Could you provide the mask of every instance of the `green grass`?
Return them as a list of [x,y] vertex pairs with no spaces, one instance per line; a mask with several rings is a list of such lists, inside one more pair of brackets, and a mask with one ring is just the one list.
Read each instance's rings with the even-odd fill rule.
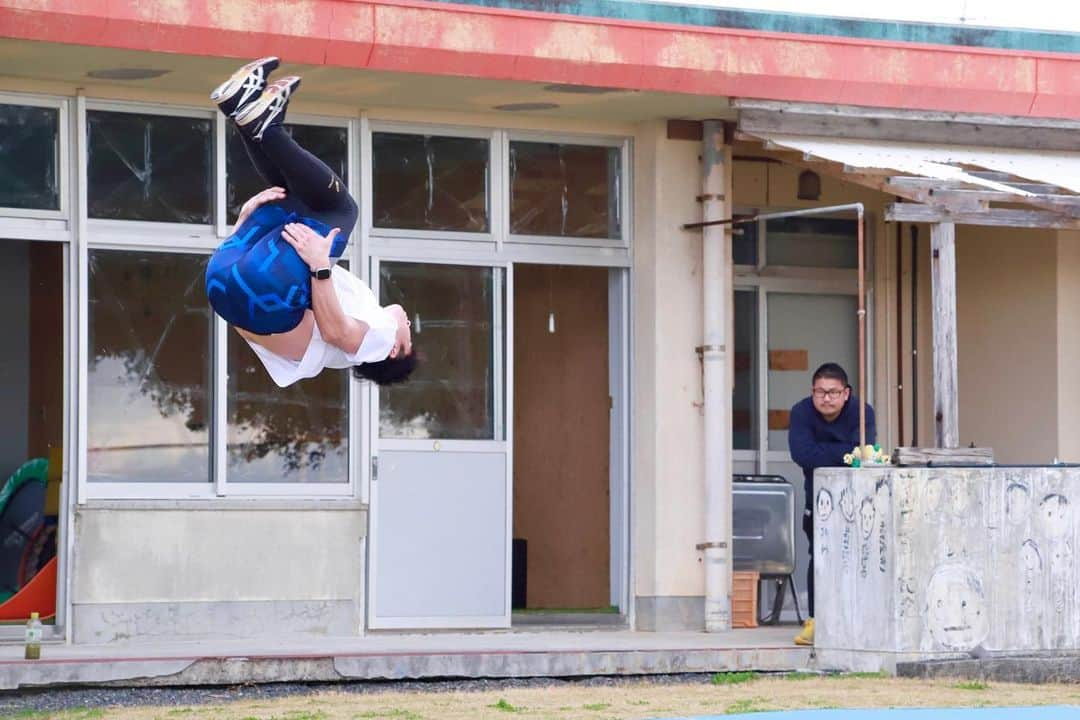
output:
[[712,684],[719,685],[730,685],[741,684],[756,680],[758,676],[756,672],[750,671],[742,672],[715,673],[711,679]]
[[617,606],[604,606],[600,607],[570,608],[516,608],[512,610],[513,614],[619,614],[619,610]]
[[400,718],[403,720],[420,720],[421,716],[411,711],[398,708],[390,708],[388,709],[373,711],[368,711],[354,716],[354,718]]
[[765,699],[756,697],[748,699],[742,699],[734,702],[725,709],[725,714],[740,714],[762,712],[769,710],[765,705]]
[[497,702],[489,706],[491,708],[506,712],[521,712],[524,708],[514,706],[504,699],[500,698]]
[[798,681],[807,680],[821,677],[819,674],[810,672],[792,672],[783,676],[784,680]]
[[958,689],[977,691],[981,691],[989,689],[989,685],[985,683],[977,681],[966,681],[962,682],[958,682],[953,686]]
[[583,709],[593,711],[598,711],[603,710],[611,706],[607,703],[594,703],[592,704],[587,704],[583,705]]
[[883,679],[891,677],[886,672],[882,671],[876,672],[860,672],[840,673],[827,676],[836,679]]

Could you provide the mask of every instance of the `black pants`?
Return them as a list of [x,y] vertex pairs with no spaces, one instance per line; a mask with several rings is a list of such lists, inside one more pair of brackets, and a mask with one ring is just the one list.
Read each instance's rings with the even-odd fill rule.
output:
[[279,125],[272,125],[265,130],[261,141],[254,141],[240,133],[249,156],[258,173],[271,186],[280,186],[286,190],[287,198],[280,204],[286,209],[322,222],[331,227],[341,228],[340,238],[344,239],[350,234],[358,218],[358,208],[343,182],[328,165],[302,147]]
[[808,539],[810,556],[807,577],[808,617],[814,618],[814,527],[812,511],[810,508],[806,508],[804,512],[802,525]]

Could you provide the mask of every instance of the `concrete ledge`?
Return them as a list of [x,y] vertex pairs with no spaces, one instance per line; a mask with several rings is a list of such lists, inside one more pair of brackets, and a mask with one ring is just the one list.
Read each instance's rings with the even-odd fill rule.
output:
[[704,596],[637,596],[636,601],[636,630],[648,632],[676,632],[689,631],[698,632],[704,630]]
[[219,685],[284,682],[331,682],[351,680],[390,680],[436,678],[491,678],[564,677],[606,675],[634,675],[746,671],[779,672],[805,670],[811,666],[809,650],[794,647],[782,648],[706,650],[598,651],[415,653],[379,653],[317,657],[262,657],[89,659],[64,661],[31,661],[0,663],[0,690],[36,687],[75,685],[128,686],[137,687]]
[[814,668],[811,650],[788,644],[789,627],[714,634],[694,633],[647,634],[626,631],[586,632],[381,634],[361,637],[296,638],[269,638],[259,641],[204,641],[115,644],[88,646],[50,644],[43,647],[43,660],[23,661],[21,645],[0,645],[0,689],[72,685],[135,686],[187,686],[282,682],[323,682],[402,679],[560,677],[744,671],[787,672]]
[[945,677],[987,681],[1029,683],[1080,683],[1080,654],[1049,656],[1017,656],[908,662],[896,663],[896,675],[900,677],[923,678],[934,678]]

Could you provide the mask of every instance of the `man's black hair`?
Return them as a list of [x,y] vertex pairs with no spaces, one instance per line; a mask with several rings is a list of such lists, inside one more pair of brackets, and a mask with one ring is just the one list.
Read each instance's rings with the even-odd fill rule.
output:
[[812,385],[819,379],[832,379],[840,381],[845,387],[849,386],[847,374],[839,364],[830,362],[821,365],[814,373],[812,379]]
[[355,377],[372,381],[380,386],[392,385],[406,381],[415,369],[418,363],[415,351],[407,355],[394,358],[387,358],[381,361],[353,365],[353,372]]

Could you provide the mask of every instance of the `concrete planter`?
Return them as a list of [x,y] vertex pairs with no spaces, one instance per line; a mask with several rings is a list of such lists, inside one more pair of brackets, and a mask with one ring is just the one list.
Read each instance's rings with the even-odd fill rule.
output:
[[1079,539],[1071,497],[1072,489],[1080,489],[1080,467],[1041,467],[820,469],[815,476],[816,653],[822,667],[851,670],[895,670],[896,662],[1010,652],[1073,651],[1080,649],[1080,580],[1074,553]]

